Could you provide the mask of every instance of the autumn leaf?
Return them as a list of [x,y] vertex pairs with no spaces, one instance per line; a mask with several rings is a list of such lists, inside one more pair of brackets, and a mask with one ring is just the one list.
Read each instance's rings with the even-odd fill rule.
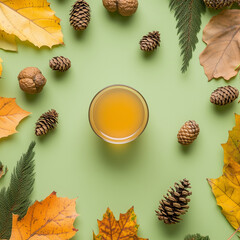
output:
[[23,41],[27,40],[39,47],[46,46],[50,47],[50,48],[54,45],[63,44],[63,35],[61,31],[60,19],[55,16],[55,12],[50,8],[50,4],[45,0],[31,0],[27,1],[23,0],[14,1],[10,0],[0,0],[0,29],[9,34],[13,34]]
[[111,210],[108,208],[106,212],[103,216],[103,220],[102,221],[98,220],[99,234],[97,235],[96,236],[93,232],[93,240],[102,240],[107,239],[116,240],[120,239],[125,240],[146,240],[148,239],[139,238],[137,235],[138,228],[139,226],[136,221],[136,216],[134,212],[134,207],[130,208],[126,214],[120,214],[120,218],[119,221],[116,220]]
[[16,51],[18,50],[16,42],[16,37],[14,35],[8,34],[5,32],[0,30],[0,48],[7,51]]
[[214,194],[218,205],[222,208],[222,212],[225,216],[231,225],[236,229],[238,229],[240,225],[240,163],[240,155],[239,151],[240,147],[240,115],[235,114],[236,121],[236,125],[229,133],[229,138],[227,143],[222,145],[224,150],[224,162],[223,175],[216,179],[207,179],[210,185]]
[[1,78],[2,74],[3,69],[2,64],[3,61],[0,57],[0,76]]
[[17,132],[16,129],[17,126],[21,120],[29,115],[30,113],[24,110],[17,105],[15,101],[15,98],[8,98],[0,97],[0,138],[6,137]]
[[74,228],[73,224],[75,220],[78,215],[75,210],[76,204],[76,199],[61,198],[56,196],[56,192],[54,192],[41,202],[36,201],[33,205],[29,208],[25,217],[18,221],[18,215],[13,215],[12,229],[12,233],[10,239],[11,240],[27,239],[30,240],[66,240],[71,238],[75,235],[78,230]]
[[4,177],[8,170],[7,167],[4,166],[0,160],[0,180],[3,176]]
[[236,69],[240,62],[240,50],[239,46],[240,42],[240,10],[237,9],[223,10],[219,15],[213,17],[204,29],[203,34],[203,41],[208,45],[205,49],[200,55],[200,63],[204,68],[205,73],[207,76],[209,81],[214,78],[218,78],[222,77],[226,80],[228,80],[236,75],[237,75],[238,70]]
[[229,131],[229,137],[227,143],[223,144],[222,145],[224,152],[224,163],[227,164],[231,161],[229,160],[234,160],[235,162],[240,164],[240,150],[239,152],[240,146],[240,115],[236,114],[235,115],[235,125],[232,130],[233,131]]

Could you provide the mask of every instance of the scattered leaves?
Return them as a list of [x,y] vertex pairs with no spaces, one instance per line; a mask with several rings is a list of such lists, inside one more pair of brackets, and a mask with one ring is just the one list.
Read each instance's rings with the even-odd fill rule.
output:
[[60,19],[55,16],[55,12],[50,8],[50,4],[45,0],[31,0],[27,1],[23,0],[14,1],[10,0],[0,0],[0,29],[9,34],[12,34],[16,36],[21,40],[24,41],[28,40],[36,46],[38,47],[47,46],[51,48],[54,45],[63,44],[63,35],[61,31]]
[[57,240],[64,240],[72,238],[78,230],[73,227],[73,223],[78,215],[75,210],[76,204],[76,199],[61,198],[56,196],[56,192],[54,192],[41,202],[36,201],[28,210],[24,218],[18,221],[18,215],[13,214],[12,233],[10,240],[28,239],[29,240]]
[[200,55],[200,63],[204,68],[205,73],[209,81],[214,78],[218,78],[222,77],[226,80],[230,79],[236,75],[238,71],[237,67],[240,62],[240,50],[239,46],[240,42],[240,9],[230,9],[222,11],[219,15],[213,17],[204,29],[203,34],[203,41],[208,45],[205,49]]
[[7,34],[6,32],[0,30],[0,48],[7,51],[18,51],[17,45],[16,42],[16,38],[15,36],[11,34]]
[[4,166],[0,160],[0,180],[3,176],[4,177],[8,170],[7,167]]
[[17,132],[16,129],[17,126],[21,120],[29,115],[30,113],[22,109],[16,104],[15,99],[16,98],[8,98],[0,97],[0,138],[6,137]]
[[199,234],[195,234],[193,235],[188,235],[183,239],[186,240],[210,240],[210,238],[208,236],[204,237]]
[[201,0],[170,0],[170,10],[173,10],[177,23],[176,27],[178,30],[179,39],[179,43],[181,48],[181,56],[183,56],[183,62],[181,71],[184,73],[187,69],[190,61],[192,57],[192,54],[196,47],[198,41],[197,34],[200,30],[201,22],[201,15],[205,12],[206,8],[205,3]]
[[240,145],[240,115],[235,114],[236,122],[236,126],[229,133],[229,138],[227,143],[222,145],[224,150],[224,162],[223,175],[216,179],[207,179],[210,185],[214,194],[218,205],[222,208],[222,212],[225,216],[231,225],[236,229],[238,229],[240,224],[240,170],[240,151],[239,153]]
[[102,240],[107,239],[116,240],[120,239],[127,240],[131,239],[136,240],[146,240],[148,239],[139,238],[137,235],[138,228],[139,226],[136,221],[136,216],[134,212],[134,208],[132,207],[124,214],[120,214],[120,218],[119,221],[116,220],[111,210],[108,208],[106,212],[103,216],[103,220],[102,221],[98,220],[99,234],[97,235],[96,236],[93,232],[93,240]]

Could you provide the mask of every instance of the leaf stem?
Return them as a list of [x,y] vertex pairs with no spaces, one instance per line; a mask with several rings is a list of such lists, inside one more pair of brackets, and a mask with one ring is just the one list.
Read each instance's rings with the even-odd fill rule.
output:
[[236,228],[236,230],[227,240],[233,239],[231,238],[234,237],[235,234],[240,230],[240,225],[237,230]]
[[233,70],[237,71],[239,69],[240,65],[240,64]]

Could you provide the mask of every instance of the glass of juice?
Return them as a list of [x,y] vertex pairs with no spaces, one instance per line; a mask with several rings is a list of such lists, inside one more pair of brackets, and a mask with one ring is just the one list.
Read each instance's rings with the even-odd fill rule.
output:
[[101,138],[106,141],[110,143],[117,144],[122,144],[130,142],[134,140],[143,132],[147,125],[149,116],[149,112],[147,104],[145,100],[141,94],[133,88],[123,85],[113,85],[105,88],[96,94],[92,101],[90,105],[89,112],[89,118],[90,124],[94,132]]

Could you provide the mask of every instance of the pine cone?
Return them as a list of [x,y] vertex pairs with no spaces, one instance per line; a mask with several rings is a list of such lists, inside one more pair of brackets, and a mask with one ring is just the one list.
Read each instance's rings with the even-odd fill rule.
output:
[[159,45],[160,47],[160,33],[157,31],[152,31],[154,32],[149,32],[149,34],[144,36],[143,37],[140,41],[140,47],[142,51],[151,51],[155,50]]
[[228,6],[232,5],[235,1],[236,0],[204,0],[205,4],[208,8],[212,8],[218,10],[216,9],[221,9]]
[[175,224],[181,221],[180,215],[182,215],[186,213],[188,208],[189,208],[188,203],[190,199],[186,197],[190,196],[192,193],[186,189],[191,188],[189,181],[187,179],[183,179],[180,183],[175,183],[174,188],[175,186],[175,189],[171,188],[169,189],[167,194],[168,195],[164,196],[164,199],[160,201],[160,205],[159,206],[158,211],[155,211],[157,216],[158,216],[158,219],[164,221],[165,224]]
[[181,128],[178,133],[177,138],[178,138],[178,142],[183,145],[188,145],[192,143],[197,137],[200,131],[199,125],[194,121],[187,121]]
[[206,237],[202,236],[199,234],[195,234],[191,235],[187,235],[184,239],[185,240],[210,240],[210,239],[207,235]]
[[69,59],[62,56],[56,56],[58,57],[54,57],[49,61],[49,65],[51,69],[60,71],[61,72],[67,71],[71,66],[71,61]]
[[41,115],[36,124],[35,131],[36,136],[39,136],[47,134],[50,130],[55,128],[57,126],[58,120],[58,112],[57,114],[56,110],[53,109]]
[[71,11],[70,14],[70,25],[72,25],[73,26],[75,30],[84,30],[87,28],[90,21],[90,7],[88,3],[83,0],[78,0],[73,6]]
[[215,104],[216,105],[224,105],[228,104],[232,102],[239,97],[239,93],[238,89],[235,88],[231,86],[226,86],[224,87],[220,87],[216,89],[216,90],[212,92],[210,99],[211,103]]

